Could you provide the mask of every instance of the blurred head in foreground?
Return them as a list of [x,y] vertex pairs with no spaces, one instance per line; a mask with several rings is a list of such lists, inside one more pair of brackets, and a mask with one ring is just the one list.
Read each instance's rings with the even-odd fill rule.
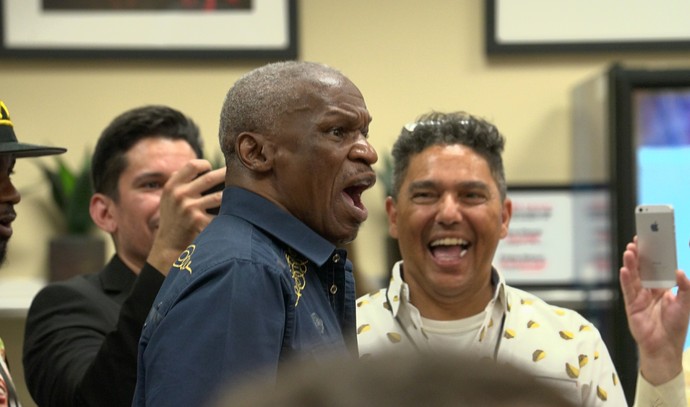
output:
[[427,406],[443,407],[448,406],[478,406],[491,407],[504,406],[521,407],[574,406],[562,398],[556,390],[537,380],[524,371],[510,366],[497,364],[490,360],[477,361],[455,354],[408,354],[392,353],[384,356],[354,360],[336,360],[321,366],[293,364],[283,369],[276,385],[263,380],[254,380],[238,386],[225,394],[213,407],[245,406],[260,407],[278,406],[287,407],[319,406],[340,407],[359,407],[369,405],[389,405],[398,407]]

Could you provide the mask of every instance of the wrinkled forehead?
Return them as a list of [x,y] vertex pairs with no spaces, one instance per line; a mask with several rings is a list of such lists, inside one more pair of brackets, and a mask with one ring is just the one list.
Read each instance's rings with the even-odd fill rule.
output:
[[288,110],[299,110],[310,104],[311,108],[320,107],[343,108],[347,110],[351,110],[364,111],[368,114],[364,98],[359,89],[347,78],[341,75],[327,75],[313,78],[306,78],[301,84],[297,85],[293,97],[293,105],[287,106]]
[[297,89],[307,93],[320,93],[335,89],[341,89],[350,91],[354,90],[359,94],[359,89],[347,78],[343,75],[337,72],[325,71],[317,74],[301,78],[297,83]]

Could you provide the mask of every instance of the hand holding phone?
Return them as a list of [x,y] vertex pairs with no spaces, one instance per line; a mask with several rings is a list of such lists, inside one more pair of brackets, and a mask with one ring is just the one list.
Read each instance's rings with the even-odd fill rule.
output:
[[670,288],[676,285],[675,273],[677,265],[674,212],[673,206],[668,205],[638,205],[635,210],[635,215],[640,277],[644,288]]

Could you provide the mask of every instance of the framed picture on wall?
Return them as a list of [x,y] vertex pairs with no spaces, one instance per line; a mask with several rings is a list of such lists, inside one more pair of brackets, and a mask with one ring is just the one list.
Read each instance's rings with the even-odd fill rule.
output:
[[580,0],[574,1],[529,0],[485,0],[485,20],[486,50],[488,54],[544,53],[563,52],[665,51],[690,50],[690,26],[687,22],[687,17],[690,13],[690,4],[687,0],[623,1]]
[[5,0],[0,3],[0,57],[43,57],[164,58],[297,59],[297,21],[296,0]]

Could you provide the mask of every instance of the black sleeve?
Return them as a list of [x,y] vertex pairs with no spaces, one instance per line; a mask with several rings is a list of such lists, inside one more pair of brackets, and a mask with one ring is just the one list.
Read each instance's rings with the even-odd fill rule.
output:
[[119,310],[116,303],[104,304],[104,300],[111,301],[84,279],[78,279],[76,284],[52,284],[43,289],[34,300],[27,316],[23,359],[27,386],[36,403],[42,407],[103,406],[130,406],[136,382],[136,366],[138,342],[142,327],[151,306],[164,279],[163,275],[148,264],[140,272],[130,294]]

